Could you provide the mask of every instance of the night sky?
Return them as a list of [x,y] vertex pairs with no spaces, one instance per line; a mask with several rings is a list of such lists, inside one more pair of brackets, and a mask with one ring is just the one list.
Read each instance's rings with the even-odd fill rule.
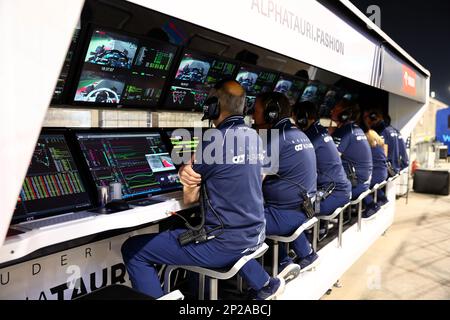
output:
[[378,5],[381,10],[381,28],[396,42],[423,66],[431,72],[431,91],[436,91],[436,98],[450,105],[450,1],[444,0],[434,0],[412,1],[403,0],[399,1],[387,0],[350,0],[365,14],[368,6],[373,5]]

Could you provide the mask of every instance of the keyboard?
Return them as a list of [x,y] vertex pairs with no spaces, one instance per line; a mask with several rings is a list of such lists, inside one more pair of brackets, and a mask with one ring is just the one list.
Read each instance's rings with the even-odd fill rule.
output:
[[71,213],[49,218],[41,219],[35,221],[27,222],[14,226],[15,229],[22,230],[20,229],[28,230],[39,229],[50,226],[71,221],[85,218],[94,217],[97,215],[93,212],[81,211],[79,212]]
[[163,202],[162,200],[150,199],[140,199],[136,200],[128,201],[128,204],[134,206],[147,206]]

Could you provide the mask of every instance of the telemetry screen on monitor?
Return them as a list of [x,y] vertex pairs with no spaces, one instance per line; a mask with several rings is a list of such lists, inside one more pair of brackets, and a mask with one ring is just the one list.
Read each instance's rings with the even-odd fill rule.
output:
[[289,100],[290,104],[292,105],[296,103],[304,91],[307,84],[307,81],[303,79],[284,75],[280,75],[279,79],[275,87],[274,91],[285,94]]
[[273,72],[262,70],[257,68],[247,67],[241,67],[236,78],[236,79],[243,87],[246,91],[247,95],[246,100],[246,106],[247,110],[253,109],[256,97],[258,94],[272,91],[276,83],[277,78],[277,74]]
[[304,91],[302,97],[301,96],[301,101],[310,101],[316,104],[320,104],[325,95],[327,91],[327,86],[319,82],[310,82]]
[[215,58],[205,55],[186,51],[183,55],[174,78],[171,85],[169,93],[166,100],[165,106],[173,108],[186,109],[192,109],[201,110],[210,90],[216,83],[225,78],[231,78],[234,74],[237,68],[236,64],[224,60],[219,58]]
[[88,194],[81,180],[79,172],[65,139],[64,135],[60,134],[41,134],[36,145],[28,171],[19,196],[13,218],[13,222],[18,222],[26,220],[32,220],[36,218],[57,213],[66,213],[71,211],[89,207],[91,204]]
[[161,138],[160,132],[150,133],[78,133],[77,138],[93,179],[97,186],[103,186],[108,185],[112,182],[122,182],[122,192],[125,199],[177,189],[181,188],[176,168]]
[[170,140],[172,147],[172,151],[179,155],[181,157],[186,154],[191,155],[195,152],[199,143],[199,137],[194,136],[194,131],[191,127],[191,129],[187,129],[165,130],[166,134]]
[[154,40],[147,39],[145,40],[135,37],[97,29],[93,29],[87,51],[85,55],[81,72],[74,99],[77,102],[97,105],[106,104],[119,104],[125,106],[145,106],[152,107],[158,104],[163,88],[176,52],[176,47]]

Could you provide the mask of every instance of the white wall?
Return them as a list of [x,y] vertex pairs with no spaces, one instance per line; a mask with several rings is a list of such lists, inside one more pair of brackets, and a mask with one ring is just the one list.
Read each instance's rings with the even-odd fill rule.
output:
[[0,142],[2,154],[0,161],[0,245],[3,243],[24,177],[44,118],[75,27],[85,0],[72,0],[68,1],[54,0],[0,0],[0,86],[2,93],[2,98],[0,106]]

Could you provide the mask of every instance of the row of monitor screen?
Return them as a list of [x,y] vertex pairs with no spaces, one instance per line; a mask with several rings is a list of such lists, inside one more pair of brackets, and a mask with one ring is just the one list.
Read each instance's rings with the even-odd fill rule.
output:
[[198,143],[197,137],[185,142],[182,136],[171,137],[172,130],[149,129],[145,131],[139,130],[114,131],[110,130],[82,130],[74,132],[67,130],[46,130],[40,134],[25,180],[23,184],[12,220],[12,224],[52,215],[93,208],[96,204],[96,187],[108,185],[112,182],[121,182],[123,199],[133,199],[173,191],[181,188],[176,167],[171,158],[172,149],[176,152],[194,152]]
[[[72,102],[83,105],[111,105],[156,107],[163,103],[164,108],[201,111],[210,89],[220,80],[226,78],[236,79],[247,91],[247,108],[251,108],[258,93],[273,91],[285,93],[292,104],[301,99],[321,103],[329,88],[319,82],[309,82],[304,79],[253,66],[240,64],[239,62],[196,52],[186,49],[182,52],[180,60],[176,63],[178,47],[152,39],[146,39],[100,28],[93,27],[89,34],[89,40],[83,53],[82,66],[77,79]],[[163,91],[171,79],[163,102]]]

